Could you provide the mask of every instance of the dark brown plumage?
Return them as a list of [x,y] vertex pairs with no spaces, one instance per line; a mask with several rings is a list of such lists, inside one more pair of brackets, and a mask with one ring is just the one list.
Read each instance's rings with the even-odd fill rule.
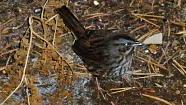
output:
[[72,31],[76,38],[74,45],[72,47],[74,51],[82,60],[87,68],[94,76],[101,77],[108,77],[114,79],[127,77],[130,73],[130,69],[132,61],[132,55],[134,50],[136,46],[141,45],[141,44],[130,37],[127,34],[121,33],[112,32],[111,30],[89,30],[85,29],[81,23],[78,20],[66,6],[62,6],[62,7],[55,10],[60,16],[63,20],[64,24]]

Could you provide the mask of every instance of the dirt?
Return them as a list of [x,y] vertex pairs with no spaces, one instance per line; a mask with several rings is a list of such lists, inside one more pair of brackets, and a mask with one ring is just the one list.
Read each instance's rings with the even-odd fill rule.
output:
[[[49,0],[48,2],[44,0],[40,1],[32,0],[0,0],[0,85],[0,103],[7,105],[23,105],[25,104],[32,105],[114,105],[186,105],[186,32],[186,2],[183,0],[69,0]],[[110,81],[95,80],[83,65],[83,63],[79,57],[72,51],[71,46],[74,40],[73,36],[64,25],[61,19],[55,17],[54,9],[63,5],[67,5],[87,29],[112,29],[124,32],[128,32],[130,36],[142,42],[146,38],[145,35],[150,36],[157,33],[163,33],[163,43],[158,45],[148,45],[148,49],[138,49],[135,53],[132,67],[133,73],[130,81],[125,81],[122,83],[114,83]],[[45,13],[42,14],[43,6]]]

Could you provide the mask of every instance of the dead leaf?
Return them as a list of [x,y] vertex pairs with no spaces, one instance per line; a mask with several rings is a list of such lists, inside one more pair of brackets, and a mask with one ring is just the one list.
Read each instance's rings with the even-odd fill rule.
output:
[[158,46],[153,44],[154,45],[150,45],[149,47],[149,51],[153,54],[157,54]]
[[162,44],[163,37],[162,33],[159,33],[155,34],[147,38],[142,42],[145,44]]

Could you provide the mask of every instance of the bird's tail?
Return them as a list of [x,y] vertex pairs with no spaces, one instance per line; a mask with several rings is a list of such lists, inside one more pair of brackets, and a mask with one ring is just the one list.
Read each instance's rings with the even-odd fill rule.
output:
[[81,23],[79,21],[73,14],[69,9],[70,8],[65,7],[67,6],[63,6],[60,8],[55,9],[55,10],[60,16],[63,20],[64,23],[67,27],[68,28],[74,33],[77,38],[85,37],[86,30],[85,29]]

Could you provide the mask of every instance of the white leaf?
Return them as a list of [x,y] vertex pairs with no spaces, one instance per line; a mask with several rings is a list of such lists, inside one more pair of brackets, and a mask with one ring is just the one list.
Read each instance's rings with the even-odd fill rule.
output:
[[155,34],[147,38],[142,42],[145,44],[162,44],[163,37],[162,33],[159,33]]

